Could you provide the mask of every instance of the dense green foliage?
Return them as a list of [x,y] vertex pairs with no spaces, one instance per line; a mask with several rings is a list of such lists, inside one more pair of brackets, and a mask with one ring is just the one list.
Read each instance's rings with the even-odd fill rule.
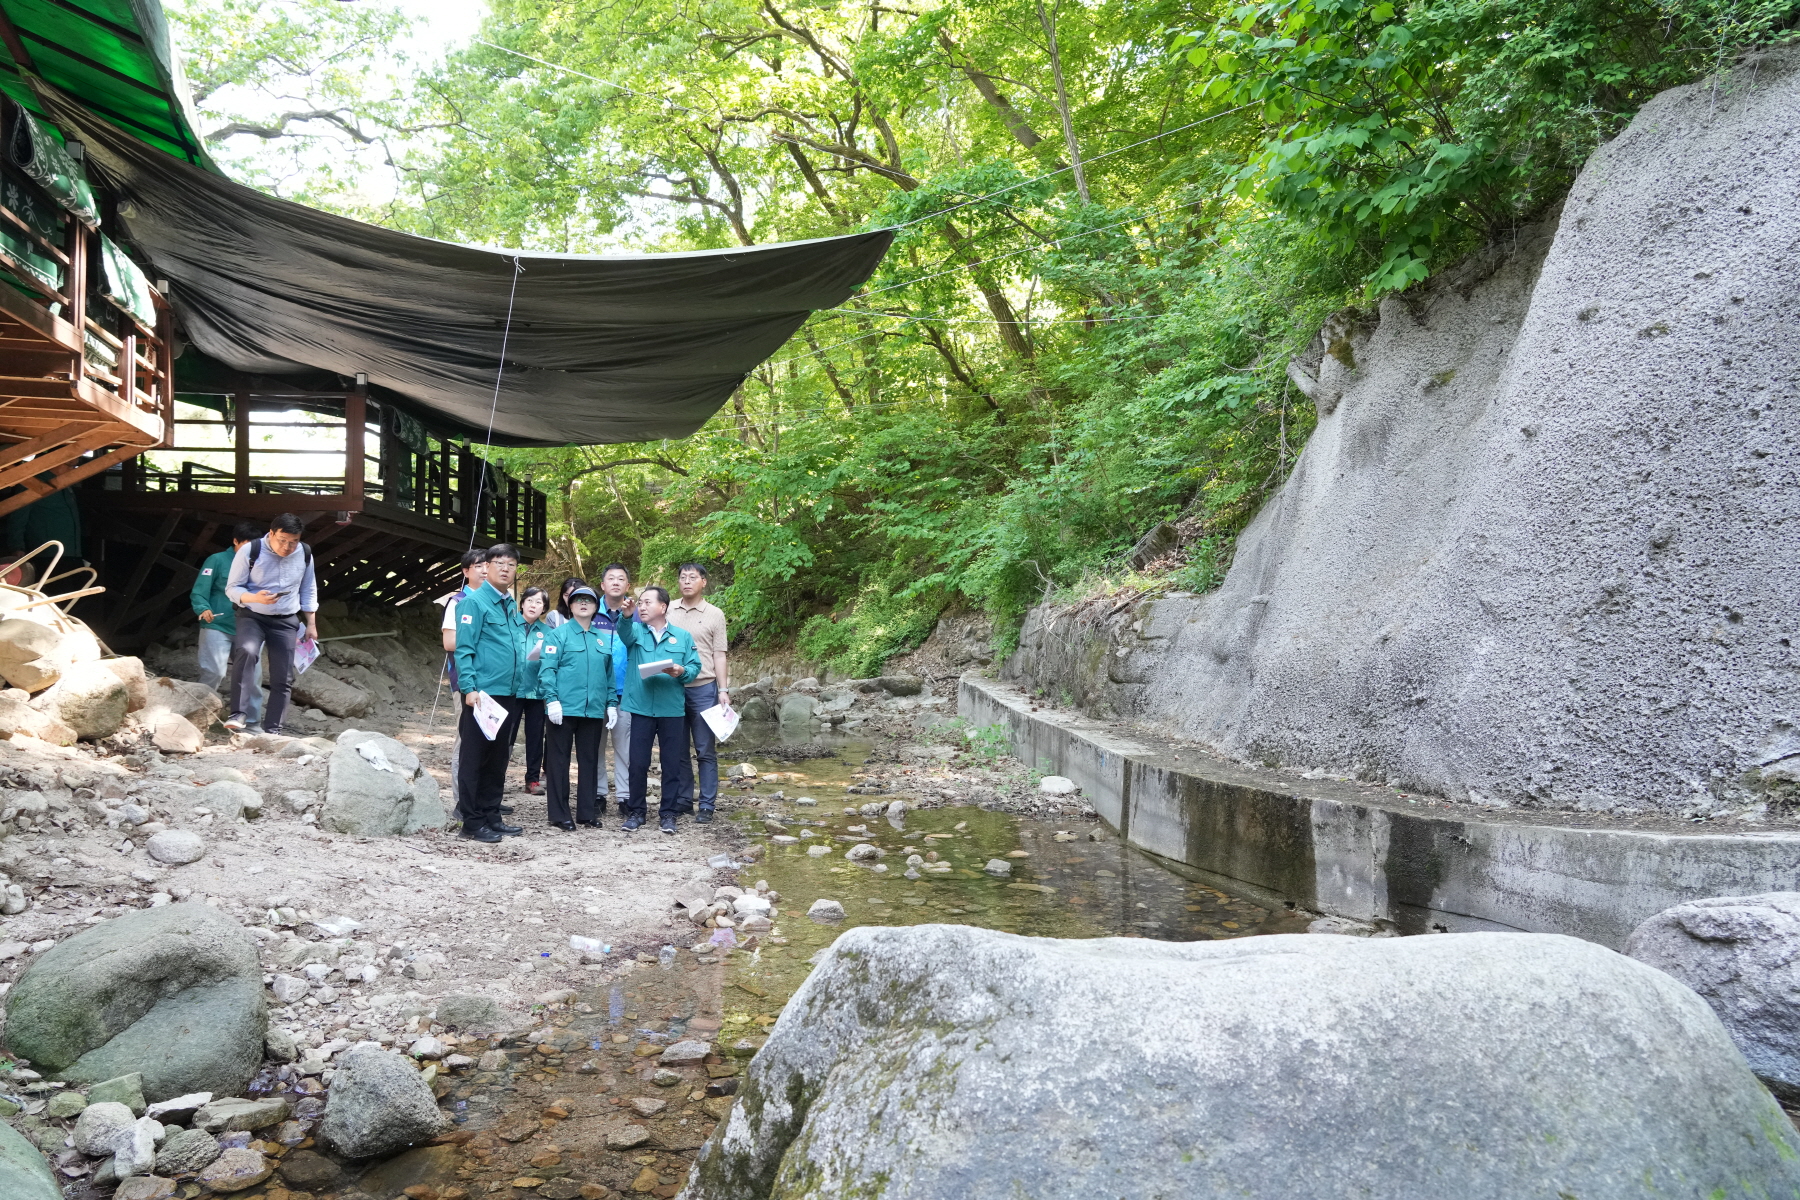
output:
[[677,249],[788,240],[893,225],[902,230],[880,272],[846,308],[819,314],[698,435],[678,443],[496,453],[553,495],[554,569],[592,573],[615,557],[663,579],[688,556],[722,564],[723,603],[741,631],[782,639],[859,674],[921,639],[947,605],[983,606],[1006,627],[1046,593],[1124,582],[1123,552],[1158,522],[1174,522],[1184,543],[1137,582],[1204,588],[1217,582],[1236,532],[1283,477],[1311,426],[1312,408],[1289,392],[1283,368],[1331,310],[1416,281],[1458,253],[1556,203],[1586,156],[1656,90],[1718,69],[1739,46],[1786,36],[1796,5],[1766,0],[1283,1],[1234,7],[1195,0],[874,4],[827,0],[647,0],[642,5],[496,0],[482,37],[415,79],[405,102],[376,96],[365,120],[390,130],[401,192],[378,202],[302,178],[289,186],[360,215],[437,237],[556,250]]

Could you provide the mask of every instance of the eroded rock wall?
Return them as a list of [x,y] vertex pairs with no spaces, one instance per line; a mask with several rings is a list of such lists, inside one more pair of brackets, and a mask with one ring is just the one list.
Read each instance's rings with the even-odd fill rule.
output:
[[1754,803],[1800,752],[1800,568],[1795,537],[1800,458],[1800,271],[1800,54],[1788,51],[1743,64],[1724,80],[1665,92],[1587,164],[1553,227],[1525,230],[1427,286],[1382,302],[1376,318],[1338,320],[1291,373],[1317,403],[1321,421],[1289,480],[1244,534],[1224,586],[1208,596],[1164,598],[1095,622],[1034,613],[1008,676],[1101,711],[1146,719],[1247,760],[1345,771],[1447,796],[1576,808],[1705,809]]

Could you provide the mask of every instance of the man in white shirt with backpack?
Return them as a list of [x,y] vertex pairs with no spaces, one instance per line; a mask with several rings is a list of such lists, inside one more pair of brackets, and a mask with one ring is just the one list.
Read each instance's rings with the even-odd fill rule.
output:
[[283,514],[273,519],[268,535],[240,546],[233,561],[226,588],[226,595],[234,606],[237,626],[234,638],[227,729],[244,730],[251,692],[256,686],[256,666],[266,648],[268,656],[269,678],[264,731],[280,733],[294,679],[295,650],[302,631],[308,639],[317,640],[318,588],[311,549],[301,541],[305,526],[295,514]]

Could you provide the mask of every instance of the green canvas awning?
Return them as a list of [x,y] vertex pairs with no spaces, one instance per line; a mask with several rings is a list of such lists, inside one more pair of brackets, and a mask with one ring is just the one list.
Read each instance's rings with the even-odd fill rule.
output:
[[186,83],[160,6],[152,0],[0,0],[0,90],[34,113],[46,114],[26,76],[34,74],[149,146],[216,173],[197,133]]

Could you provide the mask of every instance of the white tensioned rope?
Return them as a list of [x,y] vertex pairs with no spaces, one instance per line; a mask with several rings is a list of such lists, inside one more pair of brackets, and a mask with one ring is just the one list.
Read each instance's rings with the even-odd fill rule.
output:
[[[521,257],[514,255],[514,268],[496,373],[496,377],[484,444],[490,444],[503,382],[504,372],[516,297],[517,284],[523,270]],[[475,496],[475,507],[471,519],[471,532],[468,549],[472,549],[479,534],[481,509],[485,496],[485,478],[488,466],[488,460],[483,456]],[[427,731],[429,736],[434,727],[444,680],[444,672],[441,670]]]

